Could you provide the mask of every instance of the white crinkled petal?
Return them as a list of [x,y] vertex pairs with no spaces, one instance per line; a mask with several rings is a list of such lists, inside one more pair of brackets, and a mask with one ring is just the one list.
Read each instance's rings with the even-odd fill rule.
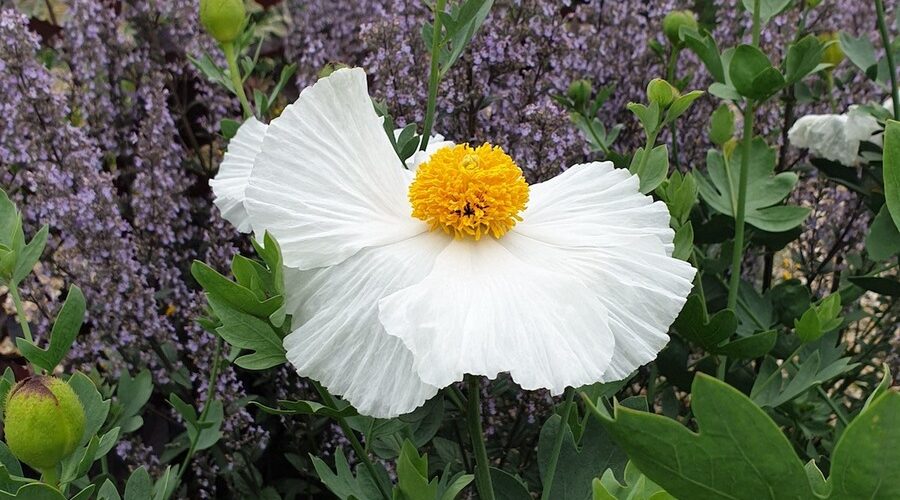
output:
[[411,412],[435,394],[438,388],[422,382],[413,367],[413,355],[398,338],[387,335],[378,319],[378,302],[382,297],[422,280],[430,271],[435,260],[450,240],[440,233],[425,233],[392,245],[364,249],[336,266],[310,271],[286,270],[286,291],[288,312],[293,314],[293,331],[283,340],[287,358],[301,375],[318,380],[332,392],[341,395],[363,414],[381,418],[388,418]]
[[850,109],[848,113],[839,115],[806,115],[797,120],[789,131],[788,136],[790,143],[795,147],[808,149],[811,155],[850,166],[856,166],[862,159],[859,154],[860,142],[865,141],[877,140],[872,136],[881,129],[875,118],[854,108]]
[[639,178],[624,169],[616,169],[611,162],[575,165],[548,181],[531,186],[528,207],[522,214],[523,221],[514,226],[513,231],[543,241],[552,241],[573,246],[632,235],[656,237],[661,244],[660,250],[670,256],[673,250],[674,231],[669,227],[670,215],[665,205],[639,193]]
[[308,269],[338,264],[363,248],[390,244],[416,235],[428,229],[427,225],[411,216],[411,209],[407,198],[409,178],[384,131],[367,92],[366,76],[362,69],[339,69],[304,90],[296,102],[286,108],[280,116],[271,122],[252,171],[245,202],[254,231],[270,231],[281,244],[285,266]]
[[639,193],[637,177],[622,169],[613,169],[609,163],[576,165],[548,182],[532,186],[530,206],[523,214],[523,220],[498,242],[525,262],[560,274],[577,278],[608,311],[608,321],[615,340],[615,350],[603,381],[623,379],[636,368],[654,359],[668,341],[668,328],[680,311],[692,287],[695,269],[686,262],[671,257],[672,231],[669,227],[669,215],[665,205]]
[[527,390],[546,388],[555,394],[561,393],[567,386],[579,386],[603,379],[615,346],[613,336],[609,328],[606,309],[578,279],[525,262],[491,237],[478,240],[454,240],[437,258],[432,271],[423,281],[386,297],[379,302],[379,317],[387,332],[400,338],[413,354],[416,371],[426,383],[441,387],[462,379],[464,372],[494,377],[500,372],[509,372],[514,380]]
[[229,143],[226,152],[215,177],[208,182],[215,196],[214,203],[219,209],[223,217],[236,227],[240,232],[251,232],[248,214],[244,205],[245,191],[248,184],[255,159],[260,150],[268,126],[262,123],[252,116],[243,123]]

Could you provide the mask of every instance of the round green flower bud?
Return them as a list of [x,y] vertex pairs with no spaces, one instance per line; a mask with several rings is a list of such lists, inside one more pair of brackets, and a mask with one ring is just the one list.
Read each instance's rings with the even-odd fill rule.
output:
[[244,0],[200,0],[200,21],[211,36],[220,43],[229,43],[233,41],[241,34],[246,14]]
[[679,96],[679,91],[665,80],[659,78],[655,78],[648,84],[647,91],[647,96],[650,103],[658,103],[660,108],[664,109],[671,105],[674,100]]
[[818,6],[822,3],[822,0],[806,0],[805,4],[807,8],[814,8]]
[[825,50],[822,57],[822,63],[825,63],[833,65],[828,69],[833,69],[843,61],[845,57],[844,53],[839,42],[839,35],[835,32],[826,32],[818,35],[817,38],[823,45],[832,42]]
[[54,467],[64,458],[72,453],[80,443],[84,432],[85,418],[83,406],[75,393],[68,384],[58,378],[45,376],[34,376],[21,381],[12,388],[7,397],[4,420],[4,431],[8,447],[19,460],[38,470],[46,470]]
[[576,107],[581,107],[590,100],[592,92],[592,86],[590,81],[582,79],[580,80],[576,80],[571,83],[567,91],[567,96],[575,103]]
[[663,20],[663,31],[668,40],[674,45],[681,45],[681,41],[679,35],[681,27],[687,27],[695,30],[699,28],[695,14],[689,10],[676,10],[668,13]]

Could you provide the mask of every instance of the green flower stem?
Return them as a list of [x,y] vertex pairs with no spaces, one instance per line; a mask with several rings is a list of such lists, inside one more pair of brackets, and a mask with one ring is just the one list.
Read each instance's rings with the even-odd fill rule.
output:
[[890,75],[892,91],[893,115],[895,120],[900,120],[900,93],[898,89],[897,75],[893,52],[892,51],[888,32],[885,17],[884,5],[883,0],[875,0],[878,27],[885,50],[885,55]]
[[57,473],[57,467],[55,466],[39,471],[42,473],[41,482],[42,482],[56,489],[59,489],[59,477]]
[[[362,445],[351,426],[348,423],[345,418],[341,417],[336,419],[341,431],[350,442],[358,460],[362,462],[379,491],[384,500],[390,500],[391,496],[385,489],[383,484],[379,480],[374,465],[365,449]],[[326,406],[333,408],[337,408],[335,399],[323,386],[316,381],[311,381],[315,389],[322,399]]]
[[33,338],[24,309],[23,303],[17,288],[17,284],[11,283],[8,288],[9,293],[13,300],[15,306],[17,319],[23,332],[25,339],[29,342],[33,342]]
[[[216,383],[219,366],[222,339],[217,336],[212,359],[210,373],[207,398],[203,409],[198,418],[199,423],[205,421],[207,415],[215,396]],[[174,483],[176,486],[171,490],[174,491],[181,482],[185,471],[187,470],[194,455],[202,433],[199,428],[190,443],[187,453],[178,470]]]
[[[745,106],[743,116],[742,155],[740,167],[737,201],[737,205],[735,213],[735,228],[734,245],[732,251],[732,264],[727,303],[728,308],[734,310],[736,306],[740,280],[745,231],[746,195],[749,172],[749,160],[753,135],[753,125],[755,106],[755,101],[748,99]],[[752,38],[754,48],[759,46],[761,25],[760,18],[760,0],[754,0]]]
[[232,84],[241,104],[244,119],[250,118],[253,114],[252,108],[248,100],[244,89],[243,82],[237,60],[237,56],[234,43],[222,43],[222,48],[226,58]]
[[468,411],[467,420],[474,453],[476,461],[475,483],[481,500],[495,500],[490,474],[489,463],[484,440],[481,419],[480,384],[478,376],[466,375],[466,380],[468,387]]
[[596,130],[593,124],[593,118],[580,113],[583,117],[588,128],[589,132],[593,138],[595,143],[599,146],[601,150],[607,158],[610,156],[611,152],[609,148],[601,141],[599,135]]
[[419,149],[425,151],[431,134],[435,113],[438,88],[440,83],[439,53],[440,53],[442,29],[442,21],[439,13],[443,13],[445,9],[446,0],[436,0],[434,10],[434,16],[430,68],[427,103],[422,138],[420,144]]
[[541,500],[549,500],[558,461],[565,433],[565,430],[573,405],[575,391],[569,387],[566,394],[566,398],[562,408],[560,426],[554,441],[549,463],[542,479],[542,489]]

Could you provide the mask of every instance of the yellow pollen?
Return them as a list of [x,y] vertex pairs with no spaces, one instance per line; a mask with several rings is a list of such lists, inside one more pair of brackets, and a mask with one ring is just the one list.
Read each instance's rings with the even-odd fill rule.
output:
[[529,196],[529,188],[521,170],[501,148],[486,143],[476,148],[463,144],[440,149],[431,156],[428,161],[419,166],[414,180],[409,189],[409,197],[413,210],[412,215],[428,223],[432,230],[440,229],[456,238],[473,237],[476,241],[486,234],[499,238],[522,220],[519,214],[526,206]]

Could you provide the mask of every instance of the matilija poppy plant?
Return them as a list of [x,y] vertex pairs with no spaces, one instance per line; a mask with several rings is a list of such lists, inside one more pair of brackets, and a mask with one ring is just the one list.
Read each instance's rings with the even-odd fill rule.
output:
[[505,371],[526,390],[545,388],[558,395],[568,386],[618,380],[654,358],[668,341],[667,329],[682,307],[691,288],[695,268],[672,257],[673,237],[666,206],[638,192],[639,179],[607,162],[575,165],[549,181],[529,186],[515,162],[498,146],[445,145],[417,158],[410,170],[398,159],[367,92],[366,74],[360,69],[341,69],[304,90],[298,99],[267,127],[252,118],[237,131],[212,186],[223,215],[242,230],[269,231],[281,244],[284,260],[288,310],[293,316],[293,331],[283,340],[288,359],[300,374],[317,380],[368,416],[391,417],[413,411],[442,388],[471,374],[493,377]]

